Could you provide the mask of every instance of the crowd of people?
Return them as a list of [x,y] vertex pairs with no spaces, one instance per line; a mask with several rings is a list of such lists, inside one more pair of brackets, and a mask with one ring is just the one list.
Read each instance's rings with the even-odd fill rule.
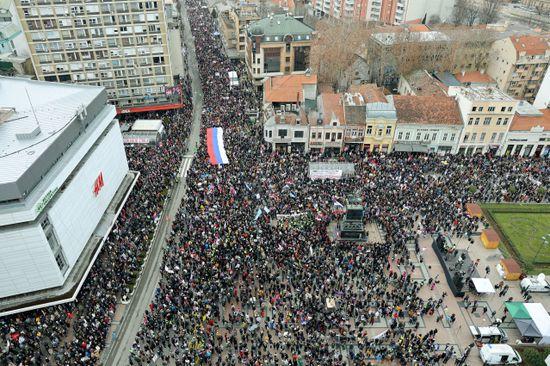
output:
[[[231,89],[224,75],[235,69],[242,76],[246,71],[226,58],[213,18],[201,1],[186,1],[195,44],[204,96],[200,147],[188,176],[188,196],[176,218],[161,266],[162,275],[159,285],[131,351],[129,361],[133,366],[153,362],[160,364],[264,365],[360,365],[385,360],[404,365],[425,365],[446,363],[455,357],[457,364],[465,362],[465,355],[458,355],[451,346],[438,344],[437,329],[420,328],[422,317],[434,317],[441,321],[445,294],[425,300],[418,295],[423,286],[435,287],[435,282],[425,285],[412,279],[412,268],[396,271],[400,264],[411,262],[406,244],[424,235],[442,232],[461,237],[478,230],[480,222],[465,213],[465,203],[473,201],[542,201],[548,197],[538,187],[548,185],[548,163],[544,161],[478,156],[435,156],[399,154],[367,156],[361,153],[345,152],[335,159],[356,163],[355,177],[338,181],[311,181],[308,177],[308,161],[325,160],[325,156],[270,151],[262,142],[262,127],[248,122],[246,112],[258,99],[249,83]],[[343,202],[349,194],[361,197],[366,206],[366,219],[379,225],[385,234],[384,242],[366,245],[332,242],[326,228],[339,215],[333,211],[333,202]],[[205,128],[223,127],[229,165],[210,166],[204,141]],[[373,337],[373,327],[380,323],[385,325]],[[447,321],[452,325],[457,317],[453,313]]]
[[[187,177],[188,193],[177,216],[162,260],[160,282],[131,350],[128,362],[133,365],[155,364],[265,365],[364,365],[388,359],[397,364],[435,365],[450,361],[465,362],[450,346],[438,343],[438,330],[421,327],[424,316],[440,320],[445,297],[420,298],[421,287],[430,285],[413,280],[410,253],[406,245],[424,235],[443,232],[458,238],[477,230],[480,221],[465,214],[465,203],[475,201],[547,201],[547,193],[538,187],[549,187],[549,161],[479,155],[473,157],[396,154],[384,155],[344,152],[335,159],[355,163],[355,177],[335,181],[309,180],[308,162],[326,160],[326,156],[272,151],[262,141],[262,126],[248,121],[247,111],[259,108],[260,102],[250,82],[242,78],[240,87],[230,89],[226,74],[233,70],[245,75],[243,64],[230,62],[224,53],[217,27],[203,0],[188,0],[186,4],[195,44],[204,96],[200,147]],[[149,246],[167,192],[174,183],[189,131],[191,115],[190,90],[186,87],[184,108],[168,113],[167,136],[158,146],[135,146],[126,148],[131,168],[142,173],[76,302],[0,319],[0,336],[7,341],[7,351],[0,356],[9,365],[72,365],[97,364],[118,302],[129,293],[133,276],[139,271],[139,258]],[[382,242],[367,245],[334,241],[330,238],[326,227],[341,214],[333,212],[334,202],[344,202],[348,195],[358,196],[365,203],[365,219],[378,225],[386,236]],[[204,139],[208,127],[223,127],[229,165],[210,166]],[[305,215],[302,219],[277,219],[277,215]]]
[[[105,344],[110,325],[118,303],[129,296],[135,283],[136,275],[140,273],[141,258],[148,249],[167,195],[175,180],[190,130],[192,109],[190,82],[188,78],[182,82],[182,92],[183,108],[165,113],[145,113],[140,118],[163,118],[167,137],[157,146],[145,145],[126,145],[126,153],[130,169],[141,173],[102,250],[91,270],[75,302],[0,318],[0,365],[75,365],[96,364]],[[130,119],[139,118],[133,115]]]

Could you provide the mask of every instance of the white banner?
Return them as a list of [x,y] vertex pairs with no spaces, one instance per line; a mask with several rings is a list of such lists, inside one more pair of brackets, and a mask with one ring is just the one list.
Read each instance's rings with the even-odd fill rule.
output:
[[342,170],[318,170],[314,171],[310,171],[310,179],[314,180],[319,179],[334,179],[338,180],[342,178]]

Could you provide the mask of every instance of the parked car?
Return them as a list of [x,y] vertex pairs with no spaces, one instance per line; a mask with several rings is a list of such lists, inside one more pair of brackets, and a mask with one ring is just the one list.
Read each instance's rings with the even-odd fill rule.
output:
[[546,279],[545,280],[545,275],[542,273],[535,277],[527,277],[521,280],[520,284],[521,288],[525,291],[534,292],[550,292],[550,285]]
[[522,360],[521,356],[510,346],[505,344],[484,344],[480,350],[480,357],[482,360],[484,365],[516,365],[521,364]]

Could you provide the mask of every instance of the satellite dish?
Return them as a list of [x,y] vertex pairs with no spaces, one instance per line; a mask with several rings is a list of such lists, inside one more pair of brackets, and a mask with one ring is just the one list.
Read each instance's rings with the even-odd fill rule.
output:
[[537,279],[540,283],[541,282],[545,281],[545,275],[544,273],[540,273],[537,277]]

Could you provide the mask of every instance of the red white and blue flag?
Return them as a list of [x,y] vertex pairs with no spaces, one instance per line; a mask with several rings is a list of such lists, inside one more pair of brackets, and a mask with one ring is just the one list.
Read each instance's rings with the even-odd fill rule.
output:
[[207,128],[207,147],[209,158],[210,163],[213,165],[228,164],[229,162],[224,146],[223,137],[223,128],[217,127],[213,128]]

